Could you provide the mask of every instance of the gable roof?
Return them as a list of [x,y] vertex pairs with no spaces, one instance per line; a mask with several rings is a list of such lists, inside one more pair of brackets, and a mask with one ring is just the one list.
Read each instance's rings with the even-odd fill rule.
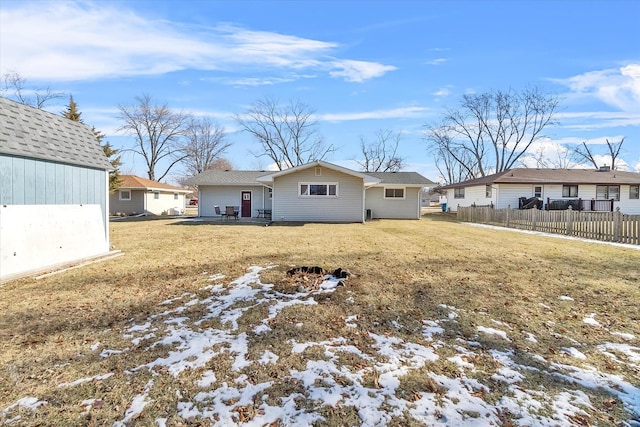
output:
[[342,173],[361,178],[364,180],[365,186],[375,185],[380,182],[380,179],[364,173],[359,172],[340,166],[322,161],[315,161],[313,162],[276,172],[258,178],[257,181],[265,183],[269,183],[273,182],[273,179],[284,175],[298,172],[313,167],[323,167],[337,171]]
[[423,187],[435,185],[435,183],[416,172],[369,172],[366,174],[380,179],[380,185],[397,185]]
[[0,122],[2,126],[0,134],[0,154],[4,154],[52,161],[107,170],[114,169],[99,144],[92,130],[86,125],[49,112],[31,107],[0,97]]
[[640,173],[612,170],[580,169],[544,169],[522,168],[514,168],[503,172],[461,182],[441,187],[444,189],[457,188],[481,185],[506,183],[517,184],[525,183],[532,184],[605,184],[609,185],[630,184],[640,184]]
[[165,191],[186,193],[190,193],[191,190],[165,184],[133,175],[121,175],[121,184],[117,189],[142,190],[148,190]]
[[252,171],[230,170],[207,170],[187,180],[190,185],[211,185],[252,186],[259,185],[257,178],[274,173],[271,171]]

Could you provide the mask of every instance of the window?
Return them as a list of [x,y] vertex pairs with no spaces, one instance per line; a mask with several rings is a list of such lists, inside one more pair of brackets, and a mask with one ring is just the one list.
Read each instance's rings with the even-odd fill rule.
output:
[[563,185],[562,190],[562,197],[578,197],[578,185]]
[[461,199],[465,198],[465,189],[463,188],[455,188],[454,191],[454,198],[457,199]]
[[630,185],[629,194],[629,199],[640,199],[640,185]]
[[600,185],[596,185],[596,199],[599,200],[611,200],[609,199],[619,200],[620,191],[620,187],[616,185],[614,186]]
[[534,192],[533,196],[537,198],[542,198],[542,186],[534,186]]
[[179,199],[179,195],[176,193],[174,193],[174,200],[178,200]]
[[161,193],[157,192],[152,193],[154,194],[154,199],[158,199],[160,198],[160,194]]
[[384,191],[384,198],[404,199],[405,197],[405,189],[403,188],[385,188]]
[[121,200],[126,201],[131,200],[131,194],[130,190],[120,190],[119,193],[119,200]]
[[299,183],[299,195],[302,197],[338,197],[338,183]]
[[490,185],[486,185],[485,193],[485,197],[487,198],[491,198],[492,196],[492,186]]
[[272,188],[268,188],[268,191],[269,199],[272,199],[273,195],[273,190]]

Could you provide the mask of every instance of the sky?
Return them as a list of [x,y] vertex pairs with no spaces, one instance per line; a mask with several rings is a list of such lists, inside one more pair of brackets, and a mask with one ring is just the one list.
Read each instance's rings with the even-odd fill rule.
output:
[[[376,323],[353,314],[345,316],[342,329],[334,319],[332,331],[339,332],[321,341],[287,340],[279,355],[260,345],[260,336],[269,333],[290,307],[297,305],[315,306],[323,294],[335,292],[341,280],[327,274],[317,289],[302,288],[296,293],[281,292],[261,280],[261,273],[276,266],[249,266],[247,273],[230,281],[220,274],[211,275],[203,297],[188,292],[159,303],[161,312],[144,319],[133,319],[122,337],[131,343],[122,349],[91,338],[68,365],[80,363],[86,357],[118,358],[121,362],[109,372],[58,383],[57,388],[78,388],[76,396],[82,396],[81,384],[104,382],[108,390],[113,377],[131,376],[132,396],[122,418],[112,426],[123,427],[145,415],[145,407],[157,405],[158,413],[171,413],[172,420],[159,415],[152,421],[160,427],[185,420],[206,420],[217,426],[239,425],[252,426],[278,424],[309,426],[327,421],[322,412],[338,407],[355,410],[362,426],[381,426],[402,420],[424,425],[471,426],[504,424],[503,413],[523,426],[569,426],[592,417],[588,411],[602,415],[604,405],[596,393],[606,392],[611,398],[605,400],[622,406],[634,418],[640,409],[640,390],[627,375],[600,371],[587,363],[592,357],[605,357],[615,366],[636,367],[640,357],[636,336],[621,329],[611,330],[600,321],[607,316],[597,312],[570,320],[581,324],[585,330],[575,338],[558,334],[549,326],[549,333],[573,346],[558,348],[562,364],[527,347],[513,348],[514,326],[487,316],[474,335],[462,337],[458,323],[470,315],[467,311],[441,303],[433,319],[422,320],[422,331],[405,332],[411,328],[395,320],[390,323],[399,333],[376,333]],[[25,396],[0,411],[6,425],[21,420],[25,410],[38,411],[39,406],[50,405],[59,411],[62,400],[49,402],[44,396]],[[123,402],[108,393],[96,399],[92,391],[79,404],[87,417],[92,410],[98,418],[101,408]],[[168,375],[181,378],[185,385],[192,380],[202,390],[196,393],[175,391],[176,402],[164,397]],[[166,354],[139,366],[125,367],[127,353],[165,347]],[[401,381],[411,381],[412,375],[425,375],[440,392],[427,392],[421,382],[411,397],[401,390]],[[251,373],[258,369],[281,369],[289,373],[262,383]],[[582,303],[569,295],[557,295],[558,308],[568,310]],[[307,365],[300,370],[279,359],[302,354]],[[149,371],[155,373],[141,390],[136,376]],[[358,293],[347,291],[335,297],[354,303]],[[230,369],[212,370],[223,357],[229,359]],[[256,318],[251,310],[263,304],[266,318]],[[522,331],[533,346],[541,336]],[[587,344],[577,341],[598,333],[598,338]],[[433,364],[448,364],[447,369],[432,370]],[[355,341],[348,330],[362,331]],[[297,323],[287,327],[304,328],[308,325]],[[247,334],[239,325],[251,327]],[[553,309],[539,301],[551,314]],[[278,397],[279,405],[269,404]],[[216,317],[220,322],[207,322]]]
[[[136,96],[148,95],[176,110],[213,118],[226,132],[231,146],[224,155],[236,169],[268,169],[272,166],[267,158],[254,156],[258,143],[240,129],[233,117],[246,111],[253,102],[268,96],[285,103],[294,100],[307,104],[315,113],[324,142],[338,149],[325,160],[357,169],[356,160],[361,159],[360,141],[374,142],[378,131],[400,133],[399,155],[405,158],[405,170],[416,171],[437,182],[439,176],[425,139],[426,125],[439,123],[448,109],[457,109],[463,94],[534,87],[560,98],[557,126],[546,128],[545,137],[533,147],[553,160],[559,147],[588,142],[596,154],[605,154],[605,141],[625,141],[620,156],[628,170],[640,170],[640,34],[637,23],[640,12],[639,1],[381,1],[212,1],[196,0],[32,1],[0,0],[0,72],[20,74],[31,88],[45,88],[73,95],[85,122],[101,131],[115,148],[132,147],[133,139],[119,131],[118,107],[134,105]],[[147,177],[143,159],[125,152],[121,172]],[[46,105],[46,109],[59,114],[68,104],[68,96]],[[183,172],[174,169],[168,182]]]

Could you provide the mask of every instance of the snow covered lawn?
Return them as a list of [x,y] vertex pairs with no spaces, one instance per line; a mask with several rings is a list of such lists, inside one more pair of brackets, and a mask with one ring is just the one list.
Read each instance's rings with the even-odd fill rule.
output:
[[[439,305],[433,316],[420,318],[420,328],[409,328],[400,320],[392,321],[390,330],[371,318],[361,319],[356,311],[358,295],[329,275],[320,285],[284,293],[273,284],[263,282],[262,275],[277,266],[251,266],[243,276],[233,278],[207,273],[209,284],[200,292],[177,295],[161,303],[156,313],[131,322],[123,334],[120,348],[98,341],[86,343],[84,353],[107,361],[116,360],[110,371],[58,383],[60,389],[77,389],[77,425],[100,419],[100,411],[118,400],[109,394],[110,381],[131,381],[131,393],[118,419],[107,421],[112,426],[240,425],[255,426],[278,425],[458,425],[480,426],[495,425],[552,426],[601,424],[640,426],[640,387],[637,375],[631,379],[594,368],[589,360],[603,358],[636,374],[640,369],[640,338],[624,330],[606,329],[598,322],[599,312],[577,320],[601,334],[601,343],[595,347],[583,343],[580,336],[564,336],[572,345],[561,349],[562,363],[513,343],[513,334],[524,334],[532,345],[542,337],[489,316],[481,317],[472,335],[461,335],[459,325],[471,314],[451,305]],[[355,308],[336,324],[336,319],[325,319],[333,324],[328,332],[308,340],[287,338],[289,331],[304,331],[309,325],[296,321],[295,312],[333,303],[336,298]],[[37,413],[58,404],[53,394],[23,397],[0,410],[4,425],[37,425]],[[150,357],[142,363],[129,364],[128,352],[148,353]],[[571,295],[557,295],[560,304],[575,304]],[[102,384],[101,394],[88,385]]]

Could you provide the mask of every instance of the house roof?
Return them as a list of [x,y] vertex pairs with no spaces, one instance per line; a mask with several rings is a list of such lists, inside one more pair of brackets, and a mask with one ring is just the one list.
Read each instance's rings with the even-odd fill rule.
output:
[[640,184],[640,173],[614,170],[578,169],[544,169],[522,168],[515,168],[499,173],[457,183],[442,187],[444,189],[457,188],[481,185],[506,183],[517,184],[521,183],[536,184],[605,184],[609,185],[622,184]]
[[273,182],[273,178],[309,168],[319,166],[326,167],[347,174],[363,178],[365,181],[365,185],[387,185],[424,186],[435,185],[432,181],[415,172],[373,172],[369,173],[359,172],[340,166],[321,161],[318,161],[280,171],[267,171],[207,170],[188,180],[189,184],[194,185],[235,185],[240,186],[255,185],[258,183],[269,184]]
[[207,170],[187,180],[190,185],[224,185],[239,186],[258,185],[257,178],[274,173],[271,171],[252,171],[230,170]]
[[148,190],[165,191],[186,193],[190,193],[191,190],[162,183],[132,175],[121,175],[121,183],[118,189],[143,190]]
[[93,131],[86,125],[46,111],[30,107],[5,98],[0,97],[0,120],[2,124],[0,132],[0,153],[9,155],[40,159],[107,170],[114,169],[101,148]]
[[304,170],[313,167],[323,167],[364,179],[365,186],[374,185],[380,182],[379,179],[368,174],[356,171],[337,165],[322,161],[315,161],[312,162],[269,174],[258,178],[258,181],[265,183],[272,183],[274,178]]
[[435,185],[435,183],[416,172],[369,172],[366,174],[380,179],[380,185],[393,185],[416,186],[422,187]]

